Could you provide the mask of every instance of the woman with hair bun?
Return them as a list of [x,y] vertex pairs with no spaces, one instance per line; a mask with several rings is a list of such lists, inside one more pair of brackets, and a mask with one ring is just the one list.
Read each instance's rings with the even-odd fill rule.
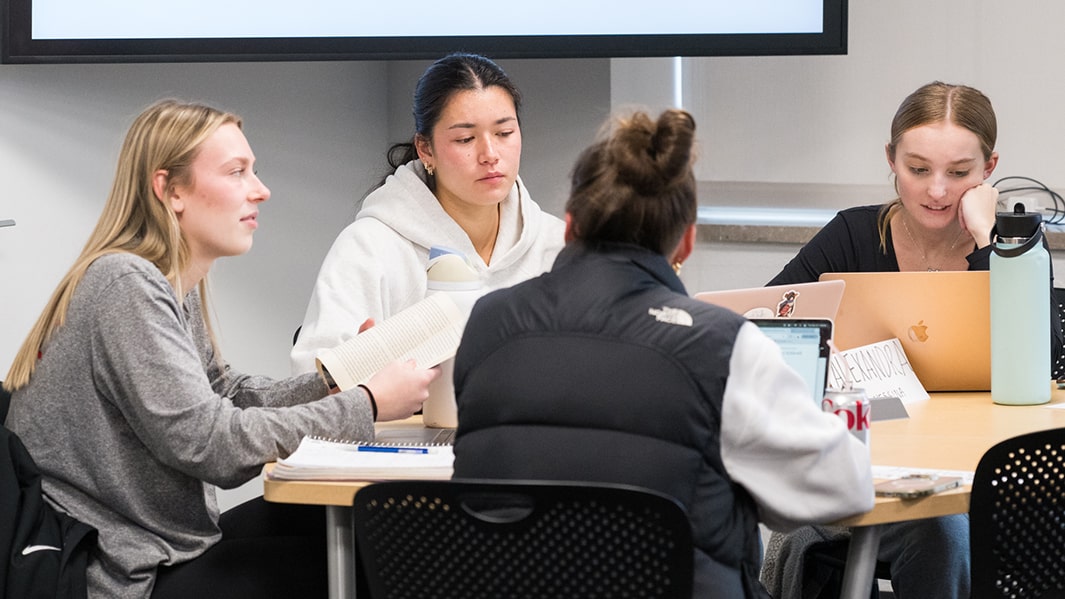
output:
[[779,348],[752,323],[730,311],[689,297],[676,273],[694,247],[697,198],[692,167],[695,121],[683,110],[667,110],[656,119],[640,112],[617,120],[577,159],[566,209],[566,245],[547,274],[483,297],[474,307],[456,357],[455,382],[459,420],[455,449],[455,477],[595,481],[643,486],[676,498],[688,511],[695,539],[693,596],[703,598],[768,598],[757,579],[760,561],[759,520],[776,529],[832,520],[871,509],[873,501],[868,451],[835,417],[820,411],[799,375],[784,363]]

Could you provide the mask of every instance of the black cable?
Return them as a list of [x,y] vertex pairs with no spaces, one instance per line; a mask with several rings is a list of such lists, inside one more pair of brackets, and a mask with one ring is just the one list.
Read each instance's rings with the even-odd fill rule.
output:
[[[1044,220],[1048,224],[1060,224],[1065,222],[1065,200],[1061,195],[1034,178],[1023,176],[1006,176],[994,182],[993,186],[999,189],[1000,197],[1005,204],[1006,198],[1002,197],[1013,193],[1034,191],[1048,194],[1054,205],[1043,210],[1050,215]],[[1001,183],[1014,180],[1022,181],[1033,184],[1006,188],[999,187]],[[1007,209],[1011,208],[1007,203]]]

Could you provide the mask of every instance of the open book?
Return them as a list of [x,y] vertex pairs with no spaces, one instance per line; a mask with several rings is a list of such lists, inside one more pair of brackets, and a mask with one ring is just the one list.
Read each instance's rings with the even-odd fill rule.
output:
[[323,377],[328,373],[342,391],[364,383],[384,366],[396,360],[414,359],[419,368],[431,368],[455,355],[467,317],[449,294],[439,293],[431,295],[388,318],[336,347],[319,351],[316,360],[317,369]]
[[417,445],[336,441],[304,436],[296,451],[286,458],[279,460],[270,474],[271,478],[286,480],[365,480],[370,481],[408,479],[448,479],[452,476],[454,456],[452,445]]

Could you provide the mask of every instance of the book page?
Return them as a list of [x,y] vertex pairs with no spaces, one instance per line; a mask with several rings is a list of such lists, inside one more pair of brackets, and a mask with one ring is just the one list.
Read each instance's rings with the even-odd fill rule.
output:
[[418,302],[334,348],[320,351],[316,361],[319,372],[325,367],[342,391],[364,383],[383,367],[392,361],[413,359],[420,368],[433,367],[454,356],[461,338],[464,319],[456,303],[445,293],[436,293]]

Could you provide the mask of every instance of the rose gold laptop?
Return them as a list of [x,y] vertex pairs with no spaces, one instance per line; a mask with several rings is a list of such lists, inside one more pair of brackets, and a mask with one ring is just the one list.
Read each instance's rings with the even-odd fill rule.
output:
[[694,294],[696,299],[724,307],[752,319],[778,318],[785,317],[809,319],[823,319],[834,320],[844,293],[845,284],[841,281],[827,281],[821,282],[704,292]]
[[844,350],[892,338],[898,338],[917,377],[928,391],[986,391],[990,389],[990,322],[989,273],[985,271],[943,271],[934,272],[826,273],[821,276],[822,281],[844,281],[846,285],[834,328],[834,342],[838,349]]

